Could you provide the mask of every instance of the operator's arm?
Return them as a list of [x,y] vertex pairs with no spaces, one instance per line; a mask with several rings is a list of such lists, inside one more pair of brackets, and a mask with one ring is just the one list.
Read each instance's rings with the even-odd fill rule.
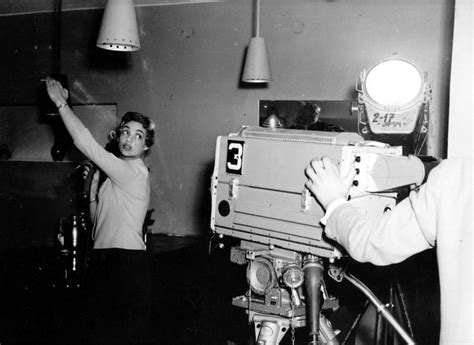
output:
[[[342,202],[346,197],[350,187],[350,179],[340,177],[336,167],[328,158],[324,158],[320,161],[312,161],[306,172],[309,178],[307,186],[321,203],[327,212],[325,217],[326,225],[325,231],[328,236],[343,245],[350,255],[356,260],[363,262],[370,262],[377,265],[386,265],[400,262],[412,255],[433,246],[435,235],[424,230],[436,228],[430,226],[436,213],[434,200],[436,199],[436,188],[427,188],[425,184],[419,191],[413,192],[392,210],[373,218],[369,217],[349,203]],[[419,225],[424,224],[423,229]]]
[[[410,196],[394,207],[393,211],[388,211],[375,218],[369,217],[348,203],[338,206],[328,217],[325,231],[328,237],[332,238],[342,245],[355,260],[362,262],[370,262],[377,265],[387,265],[400,262],[417,253],[434,246],[435,241],[434,234],[424,233],[418,222],[423,221],[430,221],[427,216],[432,213],[420,209],[417,205],[424,203],[420,194],[425,194],[425,185],[417,192],[413,192]],[[420,207],[425,209],[425,204]]]

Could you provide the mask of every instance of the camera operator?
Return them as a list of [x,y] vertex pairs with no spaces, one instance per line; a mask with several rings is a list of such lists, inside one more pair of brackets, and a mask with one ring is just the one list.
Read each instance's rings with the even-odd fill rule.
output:
[[430,248],[436,247],[440,283],[441,305],[441,321],[440,344],[474,344],[472,324],[473,305],[472,300],[472,273],[473,267],[472,244],[472,159],[447,159],[431,171],[426,182],[393,208],[377,217],[369,217],[346,201],[352,181],[356,174],[353,167],[346,176],[341,176],[337,167],[330,159],[324,157],[320,159],[313,159],[305,170],[308,180],[305,184],[326,211],[325,215],[321,220],[327,236],[341,244],[355,260],[380,265],[388,265],[400,262],[415,254]]

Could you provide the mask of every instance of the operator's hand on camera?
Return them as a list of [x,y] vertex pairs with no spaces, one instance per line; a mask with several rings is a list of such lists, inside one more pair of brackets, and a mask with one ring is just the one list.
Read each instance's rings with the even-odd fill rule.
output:
[[47,90],[48,94],[50,98],[55,104],[57,106],[61,105],[62,104],[67,103],[67,101],[69,93],[67,89],[63,88],[60,82],[56,80],[49,77],[47,77],[45,81],[46,82]]
[[338,168],[328,157],[324,157],[321,159],[313,159],[305,170],[308,180],[305,185],[312,193],[326,210],[331,203],[338,199],[346,199],[353,180],[356,174],[355,170],[352,166],[346,176],[341,176]]

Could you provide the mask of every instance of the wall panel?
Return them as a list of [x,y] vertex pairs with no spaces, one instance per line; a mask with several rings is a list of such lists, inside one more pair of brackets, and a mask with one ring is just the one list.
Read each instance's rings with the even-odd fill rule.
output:
[[[128,110],[138,111],[152,117],[158,123],[157,142],[147,159],[152,171],[152,207],[156,209],[153,231],[178,235],[206,235],[209,230],[209,183],[216,137],[236,130],[243,124],[254,125],[258,124],[258,103],[259,99],[284,100],[312,99],[329,100],[349,100],[354,98],[354,84],[361,70],[392,56],[410,59],[428,72],[433,86],[432,118],[427,153],[445,157],[445,135],[447,127],[449,73],[454,3],[450,0],[432,1],[384,0],[298,1],[274,0],[261,2],[260,33],[266,40],[274,80],[265,87],[247,86],[239,82],[246,47],[252,32],[252,1],[239,0],[213,3],[200,3],[170,6],[137,7],[142,50],[131,53],[108,52],[95,47],[102,10],[63,12],[61,69],[68,77],[74,103],[117,103],[118,118]],[[39,65],[33,69],[23,59],[20,66],[16,64],[14,48],[31,49],[35,42],[48,42],[48,35],[35,36],[35,21],[29,15],[16,18],[0,18],[1,29],[16,28],[23,31],[20,41],[9,41],[6,58],[0,68],[1,74],[23,65],[31,72],[11,80],[0,95],[1,103],[34,102],[33,92],[23,92],[32,86],[31,74],[40,75],[49,73],[48,58],[32,58]],[[43,31],[50,32],[52,23],[45,19]],[[50,54],[42,50],[42,57]]]

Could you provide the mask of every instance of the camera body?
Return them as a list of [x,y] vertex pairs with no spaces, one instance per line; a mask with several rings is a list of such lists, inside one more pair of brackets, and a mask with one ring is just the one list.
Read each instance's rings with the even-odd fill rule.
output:
[[362,212],[376,215],[391,209],[396,203],[395,188],[413,184],[421,184],[424,174],[424,167],[420,160],[414,157],[403,156],[401,148],[374,142],[366,142],[357,133],[337,132],[322,132],[243,126],[239,132],[224,136],[219,136],[217,140],[215,163],[211,186],[212,199],[211,228],[215,233],[265,245],[271,248],[280,248],[301,253],[306,253],[325,258],[340,258],[343,254],[338,247],[324,236],[320,221],[325,212],[305,186],[307,180],[304,169],[313,158],[329,157],[340,168],[341,174],[345,174],[352,165],[358,172],[350,192],[350,202]]

